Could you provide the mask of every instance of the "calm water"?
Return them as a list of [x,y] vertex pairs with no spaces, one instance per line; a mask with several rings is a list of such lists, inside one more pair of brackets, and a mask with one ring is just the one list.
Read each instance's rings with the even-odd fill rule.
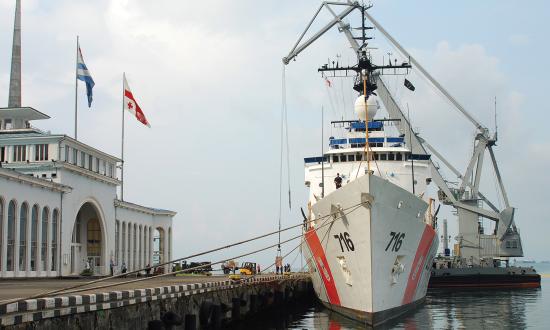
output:
[[[376,327],[382,329],[550,329],[550,277],[542,277],[541,289],[489,290],[473,290],[460,292],[444,290],[429,290],[426,299],[426,303],[415,311],[382,327]],[[365,329],[360,324],[342,317],[325,309],[321,306],[300,306],[272,320],[265,319],[242,328],[245,329]],[[541,274],[550,274],[550,264],[534,264],[535,268]]]

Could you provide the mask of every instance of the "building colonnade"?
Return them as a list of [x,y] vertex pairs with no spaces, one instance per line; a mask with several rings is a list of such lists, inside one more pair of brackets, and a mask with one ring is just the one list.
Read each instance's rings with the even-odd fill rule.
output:
[[[145,268],[148,265],[152,267],[155,265],[154,258],[155,253],[159,254],[159,261],[162,262],[170,260],[171,254],[171,227],[165,228],[152,226],[130,221],[116,220],[115,229],[115,250],[112,258],[114,263],[118,270],[121,270],[124,263],[128,271],[132,271]],[[155,251],[155,239],[161,240],[158,243],[158,251]],[[155,238],[155,231],[159,231],[159,237]]]
[[20,201],[14,198],[10,199],[0,195],[0,277],[54,276],[58,270],[58,241],[60,226],[60,213],[57,207],[51,207],[47,205],[40,205],[32,201]]

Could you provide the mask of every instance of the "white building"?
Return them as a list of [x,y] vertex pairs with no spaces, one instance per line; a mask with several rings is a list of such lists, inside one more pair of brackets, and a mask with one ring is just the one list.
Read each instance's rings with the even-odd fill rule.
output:
[[[153,254],[159,254],[161,262],[171,260],[172,232],[172,221],[176,212],[142,206],[119,200],[117,196],[117,187],[122,183],[117,176],[117,169],[122,164],[120,159],[67,136],[46,133],[30,125],[31,121],[49,119],[47,115],[29,107],[21,107],[20,40],[18,25],[20,11],[18,2],[16,13],[9,107],[0,109],[0,278],[23,277],[49,277],[79,275],[89,264],[95,274],[106,275],[110,273],[111,259],[115,265],[115,271],[120,271],[123,262],[129,271],[153,264]],[[158,236],[158,241],[154,242],[154,236]]]

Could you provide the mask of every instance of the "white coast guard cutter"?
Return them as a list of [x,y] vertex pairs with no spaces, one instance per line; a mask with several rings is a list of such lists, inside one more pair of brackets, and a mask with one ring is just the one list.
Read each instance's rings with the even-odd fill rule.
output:
[[[337,16],[327,2],[321,5],[314,18],[325,5],[335,18],[310,39],[300,44],[301,38],[283,62],[287,64],[309,45],[337,23],[346,35],[357,53],[358,62],[353,68],[325,65],[318,70],[322,72],[352,72],[357,75],[354,88],[359,94],[355,104],[356,120],[331,122],[345,128],[346,136],[330,137],[328,151],[321,156],[305,158],[305,184],[310,188],[307,221],[304,227],[304,251],[317,296],[328,308],[370,325],[377,325],[401,314],[422,302],[426,294],[432,263],[438,244],[438,239],[431,220],[430,202],[425,193],[431,178],[428,155],[424,153],[415,154],[403,134],[394,128],[403,119],[377,119],[376,115],[380,107],[377,94],[379,75],[388,70],[395,72],[408,70],[411,66],[407,62],[379,66],[372,63],[366,44],[365,12],[368,8],[353,2],[341,3],[346,9]],[[357,8],[362,14],[361,37],[354,36],[342,19]],[[342,185],[338,190],[333,180],[340,174]],[[391,97],[385,88],[380,92],[383,101]],[[363,40],[360,46],[355,40]]]

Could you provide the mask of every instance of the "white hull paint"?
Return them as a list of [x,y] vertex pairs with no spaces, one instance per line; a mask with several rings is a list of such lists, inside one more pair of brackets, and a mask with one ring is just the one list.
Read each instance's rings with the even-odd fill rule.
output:
[[[317,230],[310,228],[304,233],[306,244],[304,250],[317,296],[326,306],[340,313],[371,325],[377,325],[399,315],[422,302],[426,294],[432,260],[437,250],[438,240],[434,230],[423,221],[428,206],[426,202],[400,187],[375,175],[364,175],[332,192],[312,205],[311,215],[312,219],[318,219],[314,225]],[[335,218],[338,218],[331,224],[322,226]],[[321,218],[328,214],[333,214],[328,218]]]

